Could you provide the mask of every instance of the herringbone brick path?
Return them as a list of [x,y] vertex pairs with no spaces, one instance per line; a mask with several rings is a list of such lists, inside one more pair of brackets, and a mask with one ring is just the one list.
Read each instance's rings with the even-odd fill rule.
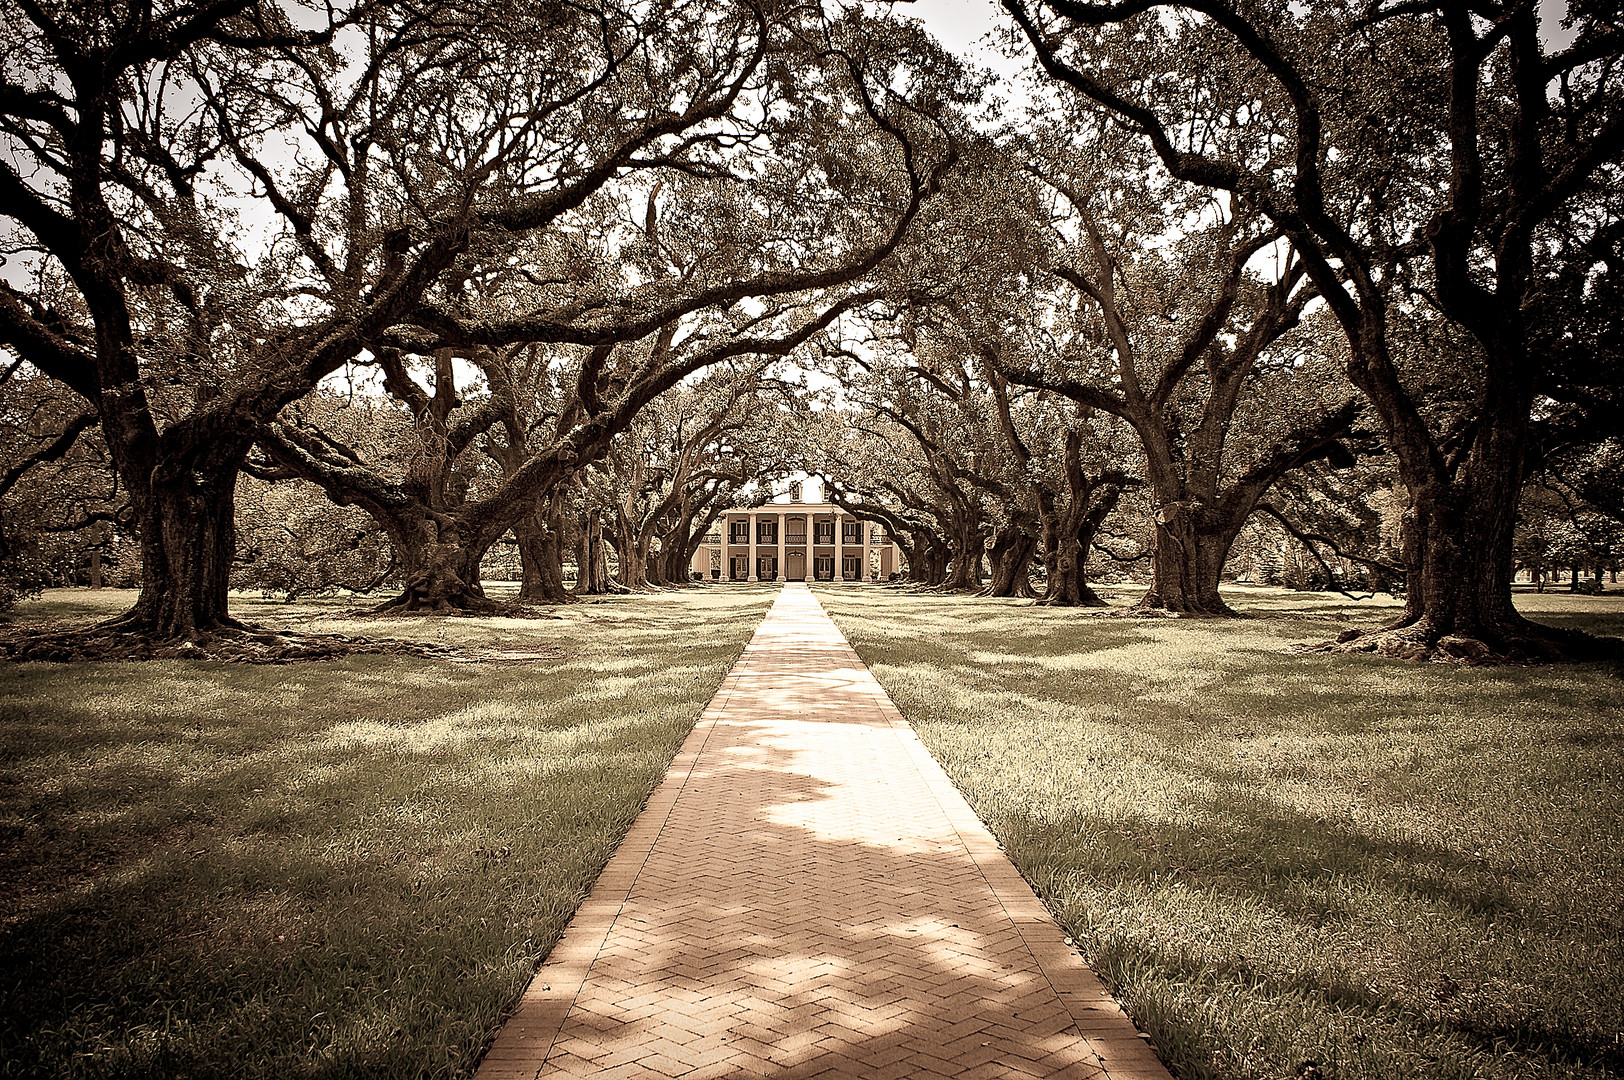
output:
[[1081,960],[804,585],[787,585],[711,703],[667,774],[483,1062],[477,1080],[583,1077],[854,1077],[1058,1077],[1168,1080],[1168,1074]]

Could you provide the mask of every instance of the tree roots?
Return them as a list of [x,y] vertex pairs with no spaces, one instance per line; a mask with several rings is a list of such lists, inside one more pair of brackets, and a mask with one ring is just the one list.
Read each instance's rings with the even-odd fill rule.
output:
[[[372,608],[361,609],[345,618],[444,617],[469,617],[478,618],[493,617],[523,619],[546,619],[563,618],[549,609],[536,606],[522,600],[510,602],[496,601],[483,598],[472,598],[475,602],[454,606],[435,607],[415,604],[406,599],[396,598]],[[578,603],[578,598],[572,597],[566,603]]]
[[1529,624],[1529,629],[1479,636],[1435,633],[1417,626],[1391,627],[1373,631],[1351,629],[1339,634],[1334,641],[1293,645],[1287,651],[1299,653],[1322,652],[1366,652],[1412,663],[1430,662],[1463,666],[1522,665],[1624,659],[1624,639],[1599,637],[1579,632]]
[[1147,606],[1142,603],[1118,612],[1112,612],[1113,617],[1147,619],[1158,618],[1232,620],[1252,618],[1252,616],[1234,610],[1225,605],[1221,605],[1215,610],[1208,610],[1193,608],[1180,610],[1162,606]]
[[279,664],[303,661],[336,659],[358,654],[395,654],[434,657],[449,653],[443,646],[388,640],[373,640],[336,635],[292,633],[253,626],[221,627],[180,636],[162,637],[122,623],[73,629],[35,628],[12,630],[0,636],[0,658],[16,662],[53,662],[128,661],[170,659],[202,660],[255,664]]

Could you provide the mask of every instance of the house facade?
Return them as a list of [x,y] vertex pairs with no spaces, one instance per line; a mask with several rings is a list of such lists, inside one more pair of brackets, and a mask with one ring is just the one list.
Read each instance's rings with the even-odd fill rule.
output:
[[852,517],[830,503],[801,501],[802,486],[791,483],[788,494],[758,507],[728,511],[711,528],[694,555],[691,569],[699,579],[726,581],[828,581],[850,583],[886,580],[903,569],[901,551],[881,526]]

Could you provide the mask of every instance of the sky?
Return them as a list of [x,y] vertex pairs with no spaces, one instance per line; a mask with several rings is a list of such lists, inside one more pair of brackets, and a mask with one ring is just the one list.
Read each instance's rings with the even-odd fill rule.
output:
[[[969,55],[980,63],[1006,73],[1011,69],[1011,62],[991,49],[977,46],[978,40],[996,26],[1009,22],[996,0],[904,0],[894,9],[910,14],[924,22],[938,39],[953,52],[961,56]],[[1539,0],[1538,7],[1542,36],[1548,48],[1563,48],[1571,41],[1574,35],[1561,27],[1560,22],[1568,7],[1567,0]]]
[[979,67],[991,68],[1002,76],[1007,84],[997,92],[1006,99],[1021,95],[1014,85],[1016,75],[1030,63],[1029,53],[1015,60],[1002,54],[990,38],[992,30],[1014,25],[995,0],[906,0],[892,9],[921,20],[935,37],[951,52]]
[[1001,17],[1001,8],[991,0],[915,0],[897,5],[896,10],[920,19],[930,28],[934,36],[952,51],[961,55],[971,50],[972,45],[990,30]]

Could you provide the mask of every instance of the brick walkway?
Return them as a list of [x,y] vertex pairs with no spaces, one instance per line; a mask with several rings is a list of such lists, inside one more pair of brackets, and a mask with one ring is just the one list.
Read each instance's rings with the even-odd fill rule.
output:
[[804,585],[787,585],[718,693],[482,1064],[477,1080],[582,1077],[854,1077],[1060,1077],[1168,1080],[1168,1074],[1093,976]]

